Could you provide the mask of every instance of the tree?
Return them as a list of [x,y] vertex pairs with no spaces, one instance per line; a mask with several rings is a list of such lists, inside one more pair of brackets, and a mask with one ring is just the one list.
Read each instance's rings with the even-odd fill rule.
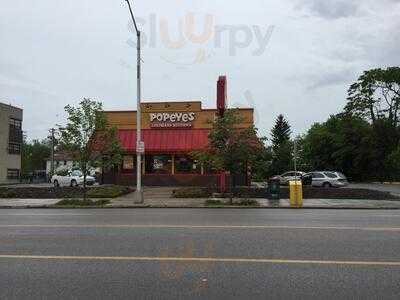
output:
[[345,108],[346,112],[365,118],[373,123],[381,119],[387,119],[393,127],[397,127],[399,123],[400,93],[400,67],[390,67],[386,69],[374,69],[366,71],[359,77],[358,81],[350,86],[348,93],[348,102]]
[[44,170],[46,167],[46,159],[50,156],[51,150],[50,143],[46,140],[41,141],[37,140],[33,140],[32,142],[28,142],[24,137],[22,151],[22,173],[24,176],[36,170]]
[[375,158],[374,162],[377,166],[373,173],[376,175],[377,179],[384,180],[390,172],[387,160],[388,156],[394,151],[399,144],[400,140],[399,124],[400,104],[400,67],[389,67],[385,69],[378,68],[366,71],[359,77],[358,81],[351,86],[348,92],[348,102],[345,108],[346,113],[363,118],[372,124],[372,138],[371,142],[375,153]]
[[281,113],[277,118],[274,126],[271,132],[272,139],[272,150],[273,154],[272,163],[272,169],[275,174],[280,174],[290,169],[292,161],[292,144],[290,140],[291,130],[290,126],[288,122]]
[[106,170],[107,171],[120,164],[123,158],[123,150],[121,147],[120,142],[117,136],[117,128],[111,127],[101,132],[97,132],[95,141],[92,145],[92,149],[97,151],[100,156],[100,158],[97,164],[103,170],[103,174]]
[[381,163],[377,158],[377,154],[374,139],[374,132],[372,126],[362,118],[346,114],[339,114],[330,117],[327,121],[321,124],[318,123],[314,124],[304,137],[303,148],[305,158],[314,170],[337,170],[344,173],[354,180],[360,180],[371,179],[376,176],[377,170],[382,169]]
[[[61,147],[71,153],[72,157],[77,163],[83,175],[84,189],[84,196],[86,199],[86,178],[89,173],[91,167],[95,167],[106,163],[111,165],[120,163],[121,159],[120,155],[121,151],[115,129],[107,127],[107,121],[100,102],[93,101],[85,97],[80,103],[78,107],[68,105],[64,108],[68,115],[68,123],[64,128],[60,128],[61,136]],[[115,151],[117,155],[110,155]]]
[[381,181],[384,181],[389,176],[391,176],[393,169],[388,165],[387,160],[388,156],[392,154],[396,149],[399,145],[399,127],[393,127],[392,122],[386,118],[381,119],[377,120],[371,125],[372,131],[371,142],[371,146],[374,151],[374,161],[369,163],[375,164],[376,168],[373,173],[377,176],[374,176]]
[[293,159],[296,158],[297,170],[305,171],[307,172],[312,170],[312,168],[308,159],[308,157],[306,157],[305,146],[305,139],[306,135],[298,135],[293,142],[293,149],[294,147],[294,143],[296,143],[296,154],[294,150],[293,153]]
[[249,162],[252,174],[252,179],[256,181],[264,181],[273,175],[273,173],[271,169],[272,165],[272,151],[271,147],[265,145],[265,138],[260,140],[262,144],[259,150],[254,154],[256,155],[251,156],[250,162]]
[[273,148],[278,147],[283,144],[289,141],[290,141],[291,129],[291,128],[288,122],[281,113],[277,118],[275,122],[275,125],[271,131]]
[[236,126],[242,121],[234,109],[226,110],[222,117],[217,117],[212,123],[212,128],[209,135],[209,144],[206,150],[193,152],[192,156],[200,162],[212,167],[215,171],[229,171],[231,175],[231,186],[235,185],[234,179],[236,174],[247,172],[247,166],[264,147],[262,140],[257,137],[257,129],[253,126],[247,128],[239,129]]
[[393,181],[398,180],[400,179],[400,144],[395,150],[391,152],[388,156],[385,161],[385,166],[388,172],[388,174],[389,178]]

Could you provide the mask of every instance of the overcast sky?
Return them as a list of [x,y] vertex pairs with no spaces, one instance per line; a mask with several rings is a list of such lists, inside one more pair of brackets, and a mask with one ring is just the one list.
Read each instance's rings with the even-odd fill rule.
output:
[[[143,0],[134,2],[133,6],[143,32],[143,100],[148,101],[177,100],[201,100],[204,107],[215,108],[216,82],[219,75],[228,75],[228,95],[231,106],[250,106],[255,108],[256,124],[263,135],[268,136],[277,114],[284,113],[296,134],[305,132],[312,123],[324,121],[329,115],[339,112],[345,103],[347,87],[366,69],[400,64],[400,0],[263,0],[241,1],[211,0]],[[46,137],[49,128],[65,120],[64,105],[78,103],[84,96],[101,101],[106,109],[136,109],[135,36],[130,27],[130,17],[124,0],[34,0],[0,0],[0,102],[10,103],[24,108],[24,129],[30,139]]]

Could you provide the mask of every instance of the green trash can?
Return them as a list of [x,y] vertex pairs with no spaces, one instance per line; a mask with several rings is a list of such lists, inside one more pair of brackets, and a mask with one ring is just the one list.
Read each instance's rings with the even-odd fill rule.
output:
[[270,179],[268,182],[269,199],[272,200],[280,200],[280,180],[278,179]]

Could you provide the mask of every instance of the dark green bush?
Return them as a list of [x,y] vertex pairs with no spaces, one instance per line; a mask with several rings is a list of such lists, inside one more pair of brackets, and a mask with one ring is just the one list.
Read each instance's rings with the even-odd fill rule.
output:
[[110,185],[111,186],[106,186],[92,187],[87,190],[87,197],[92,198],[115,198],[124,195],[128,194],[133,191],[128,187],[124,186]]
[[17,198],[17,192],[16,194],[15,190],[11,189],[0,189],[0,198]]
[[104,199],[97,200],[95,201],[88,199],[84,200],[76,199],[65,199],[56,203],[56,206],[77,206],[81,207],[90,206],[103,206],[110,203],[110,200]]
[[[241,199],[233,202],[232,205],[237,206],[259,206],[259,202],[253,199]],[[210,206],[227,206],[231,205],[228,201],[224,201],[218,200],[210,199],[205,201],[205,205]]]
[[224,205],[224,204],[221,200],[217,200],[209,199],[205,201],[206,206],[207,205],[212,206],[216,205],[216,206],[220,205]]
[[[84,193],[84,189],[81,187],[61,187],[57,188],[51,187],[22,187],[0,187],[0,198],[10,198],[33,199],[46,199],[79,198],[83,198]],[[109,185],[102,186],[92,186],[87,188],[87,198],[113,198],[121,196],[133,192],[133,189],[125,186]]]
[[236,204],[234,205],[245,206],[259,206],[259,204],[257,200],[251,199],[242,199],[238,202],[233,204]]
[[[236,187],[232,190],[234,197],[239,198],[268,198],[268,189],[266,188],[262,188],[244,187]],[[283,192],[283,190],[280,191]]]

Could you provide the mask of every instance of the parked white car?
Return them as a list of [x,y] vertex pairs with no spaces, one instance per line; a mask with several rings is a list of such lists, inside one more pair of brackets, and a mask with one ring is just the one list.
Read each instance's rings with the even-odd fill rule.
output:
[[286,172],[281,175],[277,175],[272,177],[272,179],[277,179],[280,181],[280,185],[288,185],[289,183],[289,181],[297,180],[301,180],[302,176],[306,173],[298,171],[297,172],[293,171],[288,171],[290,172]]
[[[77,187],[75,186],[83,185],[84,181],[83,173],[79,170],[75,170],[73,171],[69,171],[61,172],[52,176],[51,181],[55,187],[66,186]],[[91,176],[87,176],[86,179],[86,184],[89,185],[93,185],[95,182],[95,178]]]
[[307,176],[311,175],[312,179],[312,186],[319,187],[344,187],[348,185],[349,184],[347,179],[345,175],[340,172],[332,171],[314,171],[316,172],[311,172],[305,175],[306,176]]

